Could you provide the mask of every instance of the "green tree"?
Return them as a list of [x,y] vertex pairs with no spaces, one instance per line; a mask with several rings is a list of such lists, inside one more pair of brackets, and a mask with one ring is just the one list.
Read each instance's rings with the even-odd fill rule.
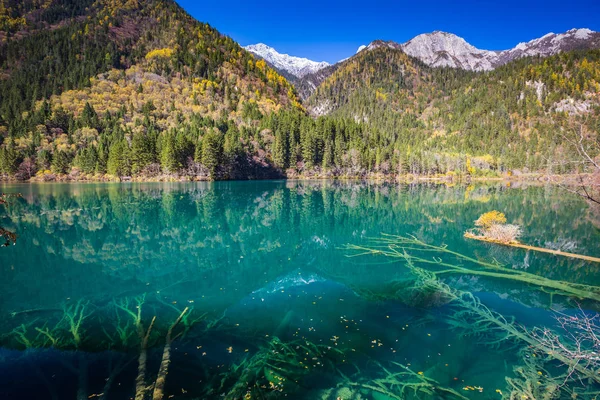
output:
[[211,179],[215,179],[217,175],[217,170],[219,166],[221,159],[223,147],[221,141],[221,135],[215,132],[206,133],[202,139],[202,164],[208,169]]
[[183,131],[179,131],[175,137],[175,144],[174,142],[175,150],[175,155],[177,163],[177,168],[180,169],[187,165],[188,159],[193,158],[194,154],[194,146],[192,142],[187,138]]
[[164,171],[168,173],[174,173],[179,170],[181,166],[177,157],[177,154],[175,146],[175,138],[172,132],[166,132],[162,137],[162,144],[161,149],[160,160],[161,166]]
[[98,145],[97,156],[97,161],[95,169],[95,172],[99,174],[103,174],[107,173],[107,167],[109,152],[109,148],[107,144],[103,141]]
[[95,146],[91,146],[81,149],[76,156],[74,161],[74,165],[78,167],[81,171],[87,174],[94,174],[98,160],[98,154]]
[[88,127],[97,129],[100,127],[100,123],[99,118],[96,112],[92,106],[87,101],[82,112],[80,120],[80,126],[84,127]]
[[18,165],[18,155],[16,150],[14,146],[14,142],[12,140],[4,147],[0,148],[0,172],[5,173],[10,175],[14,174],[17,169]]
[[129,150],[126,139],[122,139],[114,142],[112,146],[110,147],[107,164],[107,173],[110,175],[117,176],[117,177],[129,175],[130,173],[130,169],[128,155]]
[[131,147],[131,168],[133,174],[139,174],[147,166],[152,163],[156,162],[156,138],[153,133],[146,134],[142,132],[137,132],[133,135]]
[[275,134],[275,138],[273,146],[272,154],[275,165],[284,170],[289,167],[289,132],[285,128],[280,125],[280,126],[276,128]]
[[61,174],[65,174],[69,172],[71,168],[71,155],[65,151],[59,150],[54,153],[51,165],[51,168],[54,173]]

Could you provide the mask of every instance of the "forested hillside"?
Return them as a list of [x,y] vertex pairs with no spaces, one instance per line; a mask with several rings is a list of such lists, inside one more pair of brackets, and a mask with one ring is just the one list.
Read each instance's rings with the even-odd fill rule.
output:
[[[297,90],[283,76],[208,25],[195,20],[171,0],[28,0],[0,0],[0,177],[5,179],[68,180],[133,178],[146,179],[252,179],[287,176],[364,177],[374,174],[459,175],[497,176],[521,171],[563,173],[586,171],[586,166],[569,140],[577,137],[593,157],[597,157],[600,122],[600,50],[569,52],[546,58],[523,58],[489,72],[470,72],[448,68],[432,68],[390,46],[376,46],[297,82]],[[308,97],[301,105],[297,91]]]
[[272,172],[256,125],[261,116],[282,109],[299,107],[293,87],[280,75],[208,25],[195,21],[172,1],[99,0],[86,4],[76,0],[58,0],[24,3],[3,0],[1,11],[3,32],[0,50],[0,144],[0,172],[21,179],[32,178],[50,179],[70,174],[72,178],[108,174],[114,176],[173,174],[188,170],[191,174],[206,177],[245,177]]
[[476,73],[449,68],[430,68],[396,49],[381,47],[361,53],[343,64],[317,88],[307,102],[307,107],[312,114],[360,121],[363,128],[379,138],[375,144],[365,146],[358,152],[370,154],[373,148],[379,149],[376,164],[363,164],[377,171],[379,165],[391,165],[403,172],[422,174],[453,173],[484,174],[514,170],[537,171],[560,173],[586,170],[576,149],[568,141],[582,135],[584,144],[597,157],[600,122],[600,50],[592,50],[563,53],[547,58],[526,58],[512,62],[493,71]]

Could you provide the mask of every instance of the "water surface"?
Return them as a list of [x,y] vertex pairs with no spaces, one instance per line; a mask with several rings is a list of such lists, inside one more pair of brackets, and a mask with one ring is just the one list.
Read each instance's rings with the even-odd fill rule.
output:
[[[155,316],[148,342],[147,383],[151,384],[158,373],[167,331],[187,306],[187,313],[173,331],[180,335],[173,342],[164,398],[373,398],[440,398],[442,393],[406,392],[390,384],[390,393],[368,389],[368,382],[404,371],[396,380],[414,383],[425,377],[470,399],[500,399],[509,389],[506,378],[515,378],[514,369],[523,364],[522,346],[510,340],[492,346],[480,337],[453,327],[446,318],[457,311],[446,301],[408,295],[416,279],[403,260],[372,256],[353,257],[346,244],[371,245],[380,234],[413,235],[426,243],[441,245],[474,258],[550,279],[588,285],[600,285],[600,268],[592,263],[471,241],[462,237],[481,213],[493,210],[503,211],[510,222],[523,226],[523,243],[600,257],[600,232],[597,214],[577,197],[553,187],[510,188],[505,185],[458,186],[368,184],[364,183],[265,181],[247,182],[144,184],[50,184],[1,186],[0,191],[24,194],[0,211],[0,225],[19,234],[16,245],[0,249],[0,398],[15,399],[54,398],[134,398],[141,341],[135,318],[138,312],[144,333]],[[474,294],[488,308],[528,328],[554,325],[553,310],[571,313],[579,306],[594,314],[600,304],[590,299],[576,300],[549,289],[517,281],[464,274],[448,274],[442,280],[453,289]]]

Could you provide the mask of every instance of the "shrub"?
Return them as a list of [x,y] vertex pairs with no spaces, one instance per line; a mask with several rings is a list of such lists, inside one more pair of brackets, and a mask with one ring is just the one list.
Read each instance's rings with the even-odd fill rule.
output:
[[475,225],[485,230],[489,229],[494,225],[501,224],[499,225],[506,224],[507,220],[504,214],[500,212],[494,210],[483,214],[475,221]]
[[495,240],[506,243],[515,242],[519,236],[520,237],[522,233],[520,226],[511,224],[494,224],[487,229],[483,232],[484,236],[490,239]]

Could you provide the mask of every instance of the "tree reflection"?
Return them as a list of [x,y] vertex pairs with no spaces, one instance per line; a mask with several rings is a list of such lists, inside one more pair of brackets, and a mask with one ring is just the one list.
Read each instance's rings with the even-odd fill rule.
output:
[[[7,247],[11,245],[15,245],[17,240],[17,234],[5,228],[0,225],[0,247]],[[21,198],[22,196],[20,193],[16,194],[6,194],[2,193],[0,196],[0,206],[7,206],[9,202],[9,199],[13,198]],[[1,242],[4,241],[4,243]]]

